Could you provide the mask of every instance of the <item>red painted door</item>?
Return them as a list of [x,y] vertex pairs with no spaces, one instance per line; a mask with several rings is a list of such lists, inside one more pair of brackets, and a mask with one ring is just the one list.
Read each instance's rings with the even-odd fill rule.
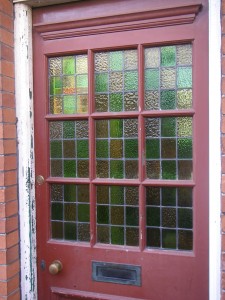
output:
[[36,186],[38,277],[38,287],[39,299],[103,299],[200,300],[208,299],[208,96],[207,1],[202,5],[195,1],[149,1],[83,1],[67,5],[34,10],[34,54]]

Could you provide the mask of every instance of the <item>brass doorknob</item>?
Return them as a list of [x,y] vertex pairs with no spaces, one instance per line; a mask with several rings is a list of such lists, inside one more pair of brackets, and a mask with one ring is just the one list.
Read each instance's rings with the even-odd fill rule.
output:
[[49,267],[49,273],[53,275],[55,275],[59,273],[62,269],[63,267],[62,263],[58,260],[56,260],[52,262]]

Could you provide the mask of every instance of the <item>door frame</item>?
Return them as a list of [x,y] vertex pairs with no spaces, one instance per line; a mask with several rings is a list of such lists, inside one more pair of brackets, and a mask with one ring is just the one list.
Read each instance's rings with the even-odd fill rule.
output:
[[[19,169],[19,195],[20,217],[20,229],[21,269],[21,295],[22,299],[37,299],[36,253],[35,203],[34,168],[33,120],[33,79],[32,72],[33,68],[32,47],[32,7],[24,3],[29,2],[15,0],[15,20],[15,57],[16,103],[18,123],[17,128],[18,140],[23,142],[18,144]],[[221,249],[220,222],[220,206],[221,192],[220,188],[221,178],[221,153],[220,130],[220,122],[221,114],[220,110],[221,102],[221,89],[220,85],[221,77],[221,58],[220,54],[221,42],[220,7],[220,1],[209,0],[209,154],[209,257],[209,290],[210,300],[220,300],[220,281]],[[27,134],[30,138],[23,139]],[[21,42],[23,36],[26,42]]]

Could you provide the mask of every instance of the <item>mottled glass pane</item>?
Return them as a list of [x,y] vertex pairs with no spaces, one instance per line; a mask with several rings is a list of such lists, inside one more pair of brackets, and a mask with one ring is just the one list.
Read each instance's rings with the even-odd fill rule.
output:
[[108,141],[109,140],[97,140],[96,143],[96,157],[99,158],[108,158],[109,156]]
[[110,136],[111,138],[115,138],[122,137],[123,133],[123,121],[119,119],[113,119],[115,120],[110,120]]
[[51,159],[52,158],[62,158],[62,142],[60,141],[52,141],[50,144]]
[[160,65],[160,48],[156,47],[158,48],[151,48],[145,49],[145,67],[148,68],[158,68]]
[[161,121],[161,135],[164,137],[171,137],[176,136],[176,118],[172,117],[168,117],[166,118],[162,118]]
[[191,88],[192,86],[192,68],[190,67],[179,67],[178,69],[177,80],[177,84],[178,88]]
[[160,246],[160,229],[158,228],[147,228],[147,247],[155,247],[159,248]]
[[186,228],[191,229],[193,227],[192,220],[192,209],[186,208],[179,208],[178,211],[178,227],[181,228]]
[[109,91],[112,92],[121,92],[123,89],[123,73],[121,72],[112,72],[111,74],[110,72],[109,79]]
[[165,206],[176,206],[176,188],[170,187],[165,187],[161,189],[162,193],[162,205]]
[[176,165],[176,161],[172,160],[163,160],[162,163],[162,179],[176,179],[177,177]]
[[159,109],[159,92],[156,90],[152,91],[146,91],[145,94],[145,110],[154,110]]
[[181,187],[183,188],[179,188],[178,193],[178,206],[183,207],[192,207],[192,201],[193,203],[192,196],[192,190],[191,188]]
[[146,204],[149,205],[159,205],[160,203],[160,188],[158,187],[146,187]]
[[161,142],[161,157],[165,159],[165,158],[169,159],[170,158],[176,158],[177,151],[176,150],[176,139],[172,139],[168,138],[166,139],[162,139]]
[[[89,185],[59,184],[54,184],[50,186],[51,194],[51,212],[52,238],[55,238],[63,240],[67,240],[76,241],[80,240],[85,241],[89,241],[90,212],[89,197]],[[56,198],[55,200],[54,195],[59,189],[62,199]],[[57,222],[54,221],[57,220]]]
[[98,205],[97,208],[97,224],[109,224],[109,206],[103,205]]
[[124,96],[124,110],[127,111],[136,111],[138,108],[138,94],[134,92],[129,92],[131,93],[125,93]]
[[178,179],[183,180],[188,180],[192,179],[193,166],[192,161],[193,160],[179,160],[178,163]]
[[114,225],[123,225],[124,223],[124,207],[120,206],[112,206],[111,209],[111,223]]
[[137,159],[135,160],[126,160],[125,163],[125,178],[130,179],[138,178],[138,161]]
[[118,71],[123,69],[123,59],[124,61],[123,52],[121,51],[113,51],[115,52],[110,52],[109,54],[110,70],[113,71]]
[[51,176],[55,177],[59,177],[63,176],[62,164],[62,160],[51,160],[51,166],[50,168]]
[[160,167],[160,161],[156,160],[150,160],[146,162],[146,174],[147,178],[152,179],[160,179],[161,170]]
[[105,202],[105,204],[109,203],[109,186],[97,186],[97,190],[96,192],[97,196],[97,200],[99,204],[104,204]]
[[96,177],[99,178],[109,178],[109,163],[108,161],[98,160],[97,159],[96,166]]
[[180,65],[191,65],[192,63],[192,46],[191,44],[188,44],[184,45],[178,45],[176,46],[177,52],[177,64]]
[[96,53],[95,56],[95,71],[100,72],[108,71],[108,53],[104,52],[100,53]]
[[54,184],[51,187],[51,197],[52,201],[63,201],[63,187],[62,185]]
[[80,158],[88,158],[89,156],[88,141],[89,140],[78,140],[77,143],[77,157]]
[[125,158],[138,158],[138,140],[136,139],[126,139],[125,142]]
[[193,232],[189,230],[179,230],[178,233],[178,248],[182,250],[192,250],[193,248]]
[[129,246],[138,246],[139,244],[139,230],[138,228],[128,227],[127,226],[126,235],[126,244]]
[[181,89],[183,90],[178,90],[177,93],[177,108],[180,109],[188,109],[192,107],[192,90],[190,89]]
[[125,119],[124,122],[124,136],[127,137],[137,137],[138,135],[138,123],[137,119]]
[[137,187],[126,187],[126,194],[125,192],[126,198],[126,204],[129,205],[137,205],[139,204],[139,200],[138,189]]
[[85,178],[89,177],[89,161],[87,160],[78,160],[77,165],[77,177],[81,177]]
[[162,68],[161,71],[161,89],[168,89],[175,88],[176,86],[176,69],[174,68]]
[[[83,113],[87,112],[88,108],[87,96],[88,90],[88,74],[87,61],[87,55],[67,56],[52,58],[49,59],[49,106],[51,114],[70,114]],[[79,95],[79,93],[86,93],[86,95]]]
[[124,245],[124,229],[123,227],[113,226],[115,227],[111,227],[111,243],[113,244],[120,245]]
[[109,234],[109,227],[107,226],[98,226],[97,238],[97,242],[99,243],[103,243],[108,244],[109,242],[110,237]]
[[123,161],[121,160],[111,160],[110,163],[110,177],[112,178],[119,179],[124,178],[124,172]]
[[123,94],[121,93],[113,93],[109,96],[110,105],[109,105],[111,113],[112,112],[118,112],[123,110]]
[[192,139],[188,138],[179,138],[177,142],[178,142],[178,158],[192,158]]
[[168,227],[175,228],[176,226],[176,209],[172,208],[162,208],[162,226],[164,227]]
[[159,88],[159,70],[157,69],[147,69],[145,72],[145,89],[148,90],[154,90]]
[[125,72],[124,83],[124,87],[125,91],[132,91],[132,90],[136,91],[138,88],[138,72],[134,72],[134,71],[132,72]]
[[[119,139],[114,139],[110,141],[110,157],[113,158],[122,158],[123,156],[123,141]],[[104,157],[108,157],[108,153],[107,151],[107,156]]]
[[108,136],[108,120],[100,120],[96,121],[96,138],[107,138]]
[[163,230],[162,231],[162,247],[165,248],[172,249],[176,249],[176,230],[165,229]]
[[[97,112],[107,112],[108,110],[108,95],[106,94],[96,94],[95,97],[95,108]],[[112,111],[114,111],[113,109]],[[121,104],[122,106],[122,103]]]
[[125,70],[131,70],[136,69],[138,68],[137,51],[138,50],[127,50],[125,51],[124,52],[124,58]]
[[151,118],[153,119],[147,118],[145,120],[145,127],[146,137],[159,137],[160,133],[160,119],[156,118]]
[[176,62],[176,47],[174,46],[167,46],[165,47],[161,47],[161,66],[167,67],[170,66],[175,66]]
[[107,92],[108,90],[108,74],[104,73],[100,74],[96,74],[95,79],[95,91],[98,92]]
[[124,191],[124,187],[118,186],[111,186],[110,188],[111,204],[119,204],[123,205],[124,203],[124,197],[125,193]]
[[78,138],[85,139],[83,138],[88,138],[88,122],[84,120],[80,120],[82,121],[76,121],[76,137]]
[[[67,122],[62,122],[63,126],[63,135],[64,139],[70,139],[75,138],[75,122],[69,121],[65,121]],[[51,123],[54,124],[54,122]]]
[[166,109],[164,110],[171,109],[175,109],[176,107],[176,95],[175,90],[165,90],[161,91],[161,109]]
[[180,117],[177,119],[178,135],[180,137],[191,137],[192,135],[192,118],[190,117]]
[[64,177],[76,177],[76,161],[74,160],[65,160],[64,163]]

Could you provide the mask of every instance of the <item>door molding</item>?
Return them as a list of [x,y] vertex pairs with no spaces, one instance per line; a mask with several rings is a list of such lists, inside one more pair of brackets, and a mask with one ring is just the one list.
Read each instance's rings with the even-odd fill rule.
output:
[[[209,112],[210,154],[210,168],[209,181],[210,195],[209,199],[210,213],[209,232],[210,230],[210,270],[209,274],[210,278],[210,300],[220,300],[220,266],[221,260],[220,255],[221,251],[220,234],[220,178],[221,174],[220,164],[221,160],[220,153],[220,105],[221,101],[220,72],[221,61],[220,54],[221,35],[220,18],[220,5],[219,1],[209,0],[209,63],[210,67],[209,78],[209,104],[210,108]],[[29,191],[19,196],[20,205],[24,202],[24,209],[32,208],[32,214],[24,212],[20,214],[20,224],[23,224],[23,232],[29,234],[29,239],[25,241],[21,239],[21,275],[21,285],[22,295],[28,295],[23,299],[37,299],[37,288],[35,278],[36,245],[32,243],[36,240],[35,227],[35,198],[30,196],[34,194],[35,188],[33,183],[34,179],[34,162],[33,149],[27,152],[27,149],[31,149],[31,140],[25,139],[24,144],[26,148],[20,147],[19,166],[19,170],[30,170],[30,173],[26,173],[28,182],[30,182]],[[16,72],[16,100],[17,106],[21,105],[23,95],[19,93],[19,85],[26,95],[32,95],[32,86],[24,84],[24,76],[32,82],[32,58],[25,62],[20,59],[20,55],[18,51],[18,47],[15,48],[16,68],[19,70],[24,69],[23,77],[20,72]],[[27,128],[33,128],[33,124],[32,97],[28,102],[30,106],[23,106],[23,110],[17,110],[17,116],[20,128],[18,131],[18,140],[22,141]],[[15,11],[29,11],[28,15],[23,15],[20,19],[15,17],[15,28],[22,27],[24,34],[28,34],[27,47],[31,50],[32,40],[32,36],[30,32],[32,25],[30,10],[30,6],[23,4],[15,4]],[[19,180],[19,190],[23,190],[26,183],[20,175]],[[15,43],[19,45],[24,43],[18,37],[18,33],[15,29]],[[29,118],[26,113],[26,119],[24,112],[29,112]],[[25,18],[25,22],[21,22],[21,18]],[[57,1],[61,3],[66,1]]]

